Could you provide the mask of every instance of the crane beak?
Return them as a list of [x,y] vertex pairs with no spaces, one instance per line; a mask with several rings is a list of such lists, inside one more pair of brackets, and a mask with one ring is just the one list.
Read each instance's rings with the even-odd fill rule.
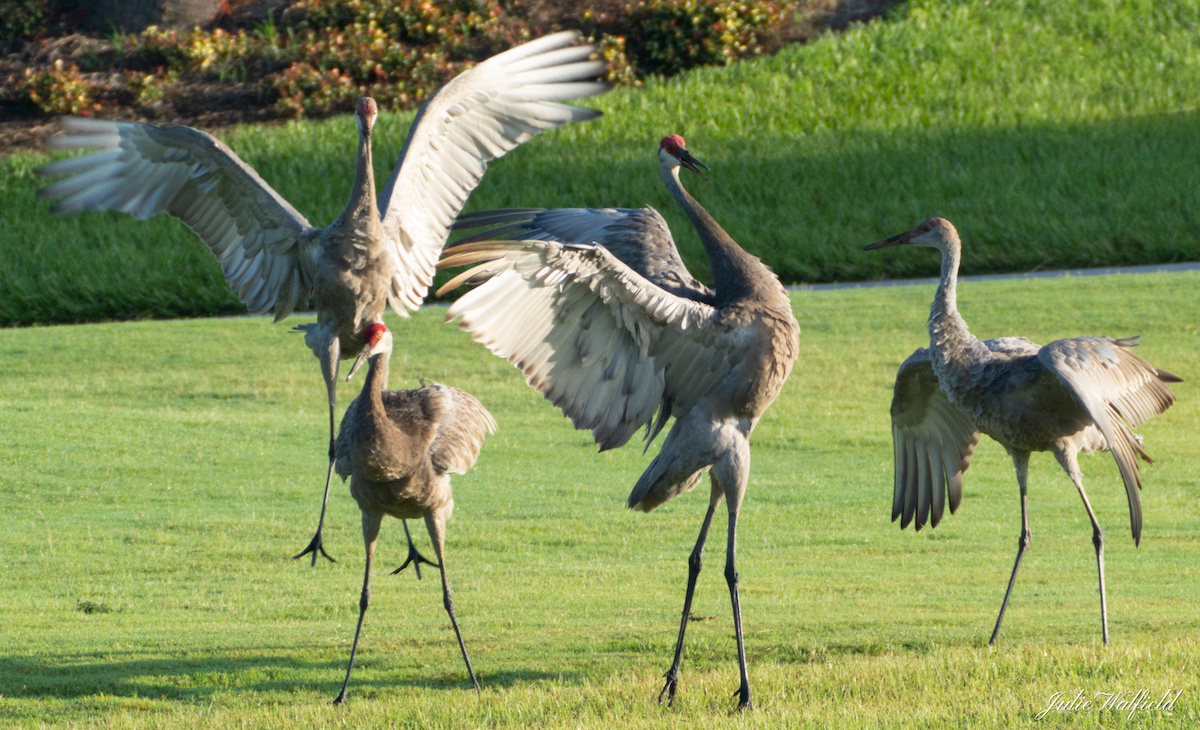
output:
[[686,150],[681,148],[677,151],[676,156],[680,161],[681,165],[695,173],[703,180],[708,182],[709,178],[701,171],[710,169],[697,159]]
[[894,246],[908,244],[916,235],[918,229],[914,229],[866,246],[861,250],[865,251]]
[[360,352],[350,369],[346,377],[347,381],[351,380],[354,375],[368,359],[371,353],[372,347],[369,345],[365,345]]

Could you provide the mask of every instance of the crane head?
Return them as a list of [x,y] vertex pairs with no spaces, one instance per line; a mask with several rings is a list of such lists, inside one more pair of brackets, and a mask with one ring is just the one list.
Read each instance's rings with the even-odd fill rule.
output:
[[933,217],[924,221],[916,228],[864,247],[863,251],[901,245],[912,245],[945,249],[951,241],[958,242],[958,234],[954,227],[948,220],[938,217]]
[[710,179],[701,171],[710,169],[698,160],[687,150],[684,138],[677,134],[672,134],[663,138],[660,142],[660,160],[671,165],[682,166],[694,172],[706,182]]
[[346,379],[350,380],[360,367],[373,355],[384,351],[391,352],[392,340],[389,330],[381,323],[373,322],[366,327],[362,336],[364,344],[349,372]]
[[359,99],[356,106],[356,115],[358,119],[359,129],[361,134],[369,134],[374,124],[378,111],[378,107],[376,102],[373,98],[364,96]]

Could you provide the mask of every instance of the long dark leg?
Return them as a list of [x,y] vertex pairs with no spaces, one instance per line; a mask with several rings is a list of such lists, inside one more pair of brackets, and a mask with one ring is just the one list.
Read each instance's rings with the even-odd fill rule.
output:
[[666,694],[669,708],[672,704],[678,684],[683,645],[696,583],[702,567],[702,554],[708,531],[717,506],[723,497],[723,493],[714,482],[710,498],[710,503],[701,527],[699,535],[688,561],[689,573],[685,600],[673,663],[664,677],[666,681],[658,697],[659,705],[663,700],[663,695]]
[[339,340],[334,336],[322,361],[322,371],[326,382],[329,407],[329,462],[319,521],[317,530],[307,547],[292,559],[298,559],[308,554],[312,555],[312,565],[314,567],[318,554],[333,562],[337,562],[323,549],[322,536],[323,523],[326,512],[329,492],[336,461],[336,434],[335,421],[336,387],[340,350]]
[[989,645],[994,645],[996,641],[1004,614],[1008,604],[1023,555],[1031,540],[1031,532],[1028,514],[1027,493],[1027,476],[1029,452],[1011,452],[1019,486],[1022,521],[1022,530],[1018,543],[1018,550],[1014,565],[999,614],[997,618],[994,630],[989,641]]
[[1082,475],[1079,469],[1075,453],[1071,452],[1056,455],[1060,463],[1067,472],[1078,491],[1086,509],[1093,528],[1093,542],[1096,554],[1098,569],[1103,644],[1107,645],[1109,641],[1106,598],[1106,589],[1103,546],[1104,542],[1104,535],[1084,490],[1082,482]]
[[738,589],[738,577],[735,560],[737,512],[734,508],[729,510],[727,557],[725,576],[730,592],[735,629],[740,676],[738,711],[749,709],[752,705],[749,684]]
[[364,511],[362,516],[364,543],[366,555],[363,585],[359,601],[360,611],[345,679],[340,692],[332,703],[341,705],[345,701],[348,684],[353,666],[358,642],[365,614],[369,604],[370,594],[369,583],[372,559],[375,549],[381,521],[381,515],[370,515]]
[[429,560],[419,553],[412,539],[406,520],[402,520],[408,543],[408,554],[403,564],[391,573],[393,575],[400,573],[412,563],[419,581],[421,578],[420,565],[423,563],[440,568],[439,564]]
[[444,536],[445,524],[449,509],[444,509],[436,513],[428,511],[425,516],[425,522],[438,559],[438,565],[441,576],[443,591],[443,603],[450,619],[468,672],[475,689],[480,692],[480,685],[471,665],[460,629],[457,621],[452,598],[446,575],[444,555]]

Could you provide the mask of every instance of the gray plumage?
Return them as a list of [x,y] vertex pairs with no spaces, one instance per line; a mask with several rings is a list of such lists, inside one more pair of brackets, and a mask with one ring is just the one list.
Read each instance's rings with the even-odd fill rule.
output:
[[499,239],[536,240],[578,244],[597,244],[604,247],[618,259],[658,287],[674,295],[710,304],[714,301],[712,290],[694,278],[683,262],[666,221],[654,208],[648,206],[640,209],[614,208],[511,209],[486,211],[461,216],[451,228],[464,229],[488,226],[496,226],[456,241],[460,244]]
[[337,436],[336,474],[350,481],[350,490],[361,510],[366,557],[359,618],[343,688],[334,703],[344,702],[362,623],[369,604],[371,564],[383,515],[403,519],[423,517],[433,545],[442,580],[444,605],[453,627],[474,688],[480,689],[459,629],[446,576],[444,549],[445,526],[454,508],[449,475],[464,473],[474,465],[486,435],[495,431],[496,422],[479,401],[465,391],[435,383],[423,383],[419,390],[383,391],[393,344],[390,332],[381,324],[372,324],[365,334],[365,342],[355,368],[365,360],[370,364],[361,394],[349,404]]
[[[440,293],[467,281],[481,284],[454,303],[447,314],[493,352],[520,367],[529,384],[558,406],[577,428],[590,429],[602,450],[623,445],[639,428],[646,427],[648,447],[672,415],[676,418],[659,452],[633,488],[627,505],[646,512],[696,486],[707,470],[711,478],[709,506],[689,562],[688,585],[674,660],[659,698],[673,699],[678,682],[684,636],[706,536],[716,508],[723,498],[729,509],[725,574],[732,602],[740,672],[739,709],[751,705],[743,639],[735,557],[737,514],[748,483],[751,430],[782,389],[797,356],[799,329],[786,291],[771,270],[741,248],[680,185],[679,168],[684,165],[698,174],[702,166],[685,148],[682,138],[672,134],[660,143],[659,162],[665,184],[695,226],[713,269],[714,291],[687,282],[691,280],[656,212],[611,210],[522,212],[506,211],[470,219],[477,225],[508,222],[514,235],[534,234],[535,240],[474,241],[448,249],[438,267],[478,264],[443,285]],[[630,252],[640,245],[654,248],[644,257]],[[656,239],[641,234],[647,230],[659,230]],[[594,237],[604,245],[583,241]]]
[[[371,132],[377,111],[374,100],[362,98],[357,105],[359,136],[355,175],[348,206],[330,226],[316,229],[223,143],[205,132],[182,126],[66,118],[59,121],[61,133],[50,140],[51,149],[94,149],[92,154],[50,162],[39,173],[66,177],[40,191],[44,197],[61,198],[54,211],[117,210],[145,219],[164,212],[186,223],[214,253],[232,290],[252,313],[273,312],[277,321],[312,299],[318,321],[298,327],[320,364],[327,389],[330,438],[326,498],[333,469],[336,384],[340,360],[354,356],[367,325],[380,322],[389,305],[401,317],[420,305],[435,273],[435,264],[456,215],[486,170],[487,163],[543,131],[599,116],[599,111],[557,104],[555,100],[591,97],[610,87],[592,79],[606,70],[606,62],[589,59],[597,50],[590,44],[575,44],[580,34],[568,30],[535,40],[490,58],[453,79],[421,105],[395,168],[377,200],[371,155]],[[325,500],[318,528],[304,555],[326,555],[321,540]]]
[[1055,341],[1043,346],[1015,337],[981,341],[972,336],[956,308],[956,282],[962,247],[956,229],[945,219],[931,218],[917,228],[865,248],[872,249],[904,244],[937,248],[942,254],[941,279],[929,318],[930,347],[919,349],[900,366],[891,407],[893,430],[895,473],[892,519],[900,518],[902,528],[913,522],[918,530],[928,521],[936,527],[946,502],[954,513],[961,499],[961,480],[981,431],[1002,444],[1013,459],[1021,497],[1022,526],[1017,557],[990,642],[995,642],[1024,551],[1031,540],[1027,504],[1027,469],[1030,452],[1050,450],[1075,484],[1091,520],[1098,567],[1103,641],[1109,642],[1103,556],[1103,534],[1083,488],[1077,454],[1110,450],[1119,468],[1127,495],[1133,539],[1139,543],[1142,524],[1137,457],[1151,461],[1131,428],[1169,408],[1176,398],[1166,384],[1181,379],[1132,354],[1137,338],[1082,337]]

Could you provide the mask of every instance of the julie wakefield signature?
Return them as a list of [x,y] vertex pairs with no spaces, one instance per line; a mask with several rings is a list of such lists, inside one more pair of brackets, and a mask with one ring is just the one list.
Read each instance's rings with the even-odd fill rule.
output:
[[1169,690],[1155,700],[1148,690],[1116,692],[1096,692],[1087,698],[1081,688],[1072,699],[1067,699],[1064,692],[1057,692],[1050,696],[1047,706],[1035,716],[1035,720],[1040,720],[1052,712],[1080,712],[1113,710],[1123,712],[1128,711],[1127,719],[1132,720],[1134,714],[1140,711],[1157,711],[1170,713],[1182,693],[1182,689],[1177,691]]

